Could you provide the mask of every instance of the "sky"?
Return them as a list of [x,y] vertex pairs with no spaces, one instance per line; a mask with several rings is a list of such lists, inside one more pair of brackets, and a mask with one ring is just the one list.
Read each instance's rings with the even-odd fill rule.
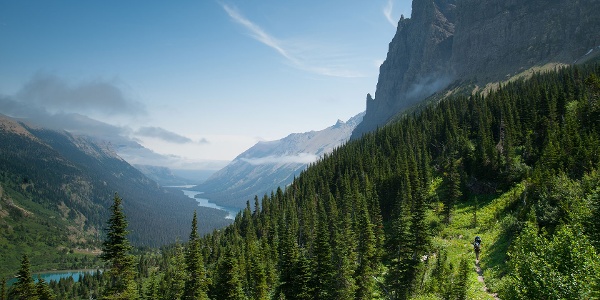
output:
[[[0,113],[15,117],[50,119],[64,123],[68,120],[85,120],[95,132],[105,130],[134,140],[157,153],[170,156],[181,162],[231,160],[259,141],[280,139],[292,133],[320,130],[335,124],[339,118],[344,121],[365,110],[366,93],[374,94],[380,65],[384,60],[401,14],[410,16],[411,0],[339,0],[237,1],[233,0],[159,1],[18,1],[0,0]],[[72,131],[86,126],[73,124]]]

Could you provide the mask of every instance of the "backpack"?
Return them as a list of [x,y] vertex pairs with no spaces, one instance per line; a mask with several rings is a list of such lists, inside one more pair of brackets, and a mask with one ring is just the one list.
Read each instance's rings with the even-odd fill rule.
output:
[[475,251],[478,252],[480,251],[481,238],[478,236],[476,236],[475,241],[473,244]]

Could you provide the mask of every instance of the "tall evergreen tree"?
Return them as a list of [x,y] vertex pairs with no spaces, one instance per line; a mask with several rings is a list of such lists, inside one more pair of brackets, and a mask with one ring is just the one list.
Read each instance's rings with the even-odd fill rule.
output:
[[355,296],[356,284],[354,276],[356,269],[356,263],[357,259],[356,252],[356,241],[352,216],[353,212],[353,197],[351,187],[349,180],[349,174],[344,174],[342,184],[342,190],[343,196],[337,196],[334,198],[339,199],[339,210],[337,216],[337,220],[333,220],[335,227],[333,241],[333,251],[334,261],[337,272],[335,280],[335,293],[334,298],[341,299],[350,299]]
[[135,281],[134,258],[130,253],[132,247],[126,236],[128,235],[127,226],[128,222],[122,209],[122,199],[115,193],[113,205],[110,208],[111,216],[108,222],[107,235],[102,247],[102,253],[100,256],[107,264],[109,269],[106,273],[108,277],[108,282],[104,294],[104,299],[137,299],[138,292]]
[[[267,276],[265,264],[263,263],[264,257],[260,250],[259,243],[254,229],[248,231],[248,233],[244,240],[245,246],[246,269],[247,289],[247,293],[251,299],[257,299],[264,300],[268,299],[269,288],[267,282]],[[253,215],[252,223],[256,222]]]
[[185,282],[188,277],[186,271],[185,255],[183,246],[178,241],[174,247],[172,252],[168,257],[163,279],[160,281],[159,292],[162,300],[181,299],[183,295]]
[[55,296],[53,292],[50,288],[48,284],[43,278],[39,277],[37,282],[36,284],[36,288],[39,300],[54,300]]
[[29,257],[25,254],[24,254],[21,261],[21,266],[19,271],[16,276],[17,280],[13,286],[10,294],[8,299],[29,300],[35,300],[39,299],[37,294],[37,290],[33,279],[31,275]]
[[159,285],[157,275],[154,271],[150,276],[148,284],[145,295],[145,299],[152,300],[159,299]]
[[6,300],[6,287],[7,283],[6,282],[6,278],[2,278],[1,282],[0,283],[0,300]]
[[280,285],[279,290],[288,300],[299,299],[305,299],[310,296],[309,282],[310,282],[309,264],[301,248],[298,247],[295,236],[289,227],[285,229],[281,247],[280,280]]
[[376,264],[375,259],[377,255],[375,247],[377,243],[373,228],[364,197],[359,196],[357,200],[357,222],[359,230],[357,232],[357,240],[358,244],[357,248],[358,254],[358,267],[355,275],[357,287],[355,299],[373,299],[375,291],[375,282],[374,277],[376,274]]
[[467,292],[469,283],[468,280],[468,276],[470,271],[469,262],[468,258],[463,257],[460,262],[457,282],[454,288],[455,299],[462,300],[467,299]]
[[187,249],[186,261],[187,279],[185,283],[184,294],[183,298],[191,300],[202,299],[208,299],[207,292],[208,288],[208,284],[204,267],[202,255],[200,247],[200,242],[198,232],[196,211],[194,211],[190,236]]
[[443,186],[444,194],[443,198],[444,208],[444,221],[448,224],[450,223],[452,210],[455,204],[457,204],[462,196],[461,185],[461,177],[460,173],[459,168],[461,161],[453,157],[448,159],[445,166],[443,181]]
[[396,205],[394,216],[391,223],[390,235],[387,240],[388,258],[390,262],[389,270],[386,278],[386,282],[391,299],[408,299],[412,288],[412,283],[413,279],[410,272],[413,264],[410,233],[411,219],[410,208],[408,203],[399,198]]
[[242,281],[240,277],[241,276],[238,261],[234,252],[231,248],[227,248],[217,267],[216,282],[214,288],[214,299],[231,300],[243,300],[247,299],[242,286]]
[[311,284],[314,289],[314,299],[331,299],[335,293],[334,288],[335,271],[333,263],[332,248],[331,250],[329,224],[322,200],[318,205],[319,209],[316,239],[314,246],[313,271],[312,275],[313,275]]
[[249,274],[250,280],[250,290],[251,298],[257,300],[267,300],[268,298],[269,288],[267,284],[267,276],[264,265],[260,257],[256,246],[252,245],[249,252],[250,258]]

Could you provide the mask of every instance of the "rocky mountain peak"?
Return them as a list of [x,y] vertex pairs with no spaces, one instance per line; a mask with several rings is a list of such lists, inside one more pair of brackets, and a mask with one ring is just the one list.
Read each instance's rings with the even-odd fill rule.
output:
[[413,0],[411,18],[400,18],[395,36],[390,43],[387,58],[381,66],[374,100],[368,95],[366,112],[363,122],[354,130],[353,139],[383,125],[401,111],[448,87],[451,83],[472,82],[479,85],[500,81],[534,67],[550,64],[572,64],[600,44],[600,1],[594,0],[567,1],[545,0],[521,1],[517,0]]

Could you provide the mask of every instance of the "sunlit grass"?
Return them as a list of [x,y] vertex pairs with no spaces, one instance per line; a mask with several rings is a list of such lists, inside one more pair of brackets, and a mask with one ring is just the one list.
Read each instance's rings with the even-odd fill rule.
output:
[[[462,258],[466,257],[470,263],[472,272],[469,273],[469,285],[467,299],[494,299],[491,295],[484,291],[484,283],[478,281],[476,270],[476,259],[472,244],[476,235],[482,237],[482,250],[480,254],[480,265],[485,281],[490,293],[496,292],[501,283],[501,279],[506,271],[507,252],[515,229],[517,225],[515,214],[518,210],[525,185],[520,183],[503,194],[491,195],[479,195],[457,205],[453,211],[450,224],[446,226],[441,226],[441,230],[432,240],[433,249],[445,250],[447,254],[447,262],[457,269]],[[435,256],[430,264],[435,264]],[[417,298],[421,299],[433,299],[431,298]]]

